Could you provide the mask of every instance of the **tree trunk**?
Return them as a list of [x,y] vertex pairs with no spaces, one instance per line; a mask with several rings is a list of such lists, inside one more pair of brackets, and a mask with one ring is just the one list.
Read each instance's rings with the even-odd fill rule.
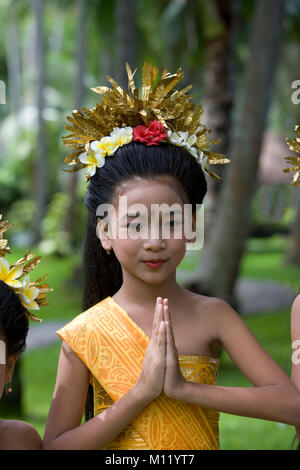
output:
[[128,80],[124,62],[128,62],[133,71],[137,66],[137,35],[136,12],[136,0],[116,0],[115,9],[116,33],[116,60],[115,64],[116,69],[114,75],[115,80],[119,83],[122,88],[127,89],[128,84]]
[[20,110],[21,106],[21,86],[20,63],[19,42],[18,35],[18,31],[16,19],[16,0],[12,0],[9,6],[9,18],[7,26],[7,39],[6,44],[8,72],[8,87],[9,91],[11,108],[11,112],[15,114],[17,120],[18,118],[18,114]]
[[36,26],[36,62],[37,84],[37,152],[37,156],[35,172],[35,189],[36,215],[35,219],[33,245],[39,242],[41,238],[41,223],[46,212],[48,183],[47,180],[47,165],[45,125],[43,117],[44,101],[44,97],[43,95],[45,82],[44,65],[44,48],[43,25],[44,7],[45,3],[41,0],[35,0],[34,7]]
[[[78,27],[77,28],[77,67],[75,97],[76,109],[82,106],[84,98],[84,74],[85,68],[86,46],[86,31],[85,24],[86,4],[85,0],[77,0]],[[78,172],[69,173],[68,185],[69,207],[65,219],[65,230],[69,235],[71,244],[74,245],[75,241],[74,229],[75,225],[74,222],[76,215],[76,209],[78,201],[77,202],[76,190],[78,182]]]
[[250,50],[250,58],[245,71],[245,79],[240,99],[235,130],[228,155],[231,160],[227,172],[227,176],[222,186],[219,205],[213,230],[210,234],[209,243],[205,242],[200,268],[200,280],[205,292],[223,298],[235,306],[234,287],[239,271],[239,266],[248,232],[251,213],[251,203],[256,184],[258,163],[266,121],[273,81],[279,49],[284,10],[285,0],[266,0],[257,2],[253,26]]
[[[214,146],[214,151],[219,153],[228,154],[231,134],[231,117],[232,113],[234,88],[233,83],[233,42],[236,24],[234,6],[232,0],[215,0],[217,11],[220,19],[223,25],[222,32],[218,35],[207,40],[205,46],[206,53],[205,68],[205,88],[206,92],[205,101],[205,123],[212,131],[211,138],[220,138],[221,142]],[[221,184],[212,179],[208,184],[211,203],[211,210],[213,214],[217,205],[218,196]],[[217,173],[224,179],[224,174],[227,168],[227,165],[218,165],[214,167]]]

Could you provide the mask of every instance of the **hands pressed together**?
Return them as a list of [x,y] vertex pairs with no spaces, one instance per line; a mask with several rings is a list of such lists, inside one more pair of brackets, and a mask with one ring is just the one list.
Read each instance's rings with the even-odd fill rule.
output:
[[185,380],[181,373],[178,357],[178,352],[176,348],[172,326],[170,319],[168,304],[168,299],[163,299],[159,296],[156,302],[154,318],[151,338],[145,354],[142,371],[137,382],[136,387],[150,399],[154,399],[162,393],[173,398],[179,398],[183,387],[185,383]]

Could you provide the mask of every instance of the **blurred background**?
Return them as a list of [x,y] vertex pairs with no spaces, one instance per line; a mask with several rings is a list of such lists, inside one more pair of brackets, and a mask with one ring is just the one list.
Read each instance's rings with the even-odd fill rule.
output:
[[[71,174],[63,171],[67,151],[63,144],[65,117],[78,107],[92,107],[100,97],[89,88],[108,84],[106,76],[110,75],[127,89],[124,63],[128,61],[133,70],[137,67],[136,82],[140,87],[141,68],[145,58],[158,67],[173,72],[182,66],[185,76],[180,88],[192,82],[194,101],[204,105],[203,123],[213,130],[210,136],[222,139],[212,150],[227,154],[231,164],[210,168],[223,177],[221,184],[208,181],[209,187],[205,202],[205,237],[203,251],[188,251],[178,271],[178,281],[193,291],[223,298],[235,308],[270,355],[290,374],[291,363],[290,310],[294,298],[300,291],[300,189],[290,186],[291,175],[281,171],[287,167],[284,157],[292,154],[284,139],[295,137],[294,127],[300,120],[300,0],[50,0],[0,0],[0,213],[14,226],[7,232],[12,253],[7,259],[12,263],[22,256],[27,248],[37,255],[42,255],[42,261],[33,274],[48,273],[48,282],[54,290],[49,296],[50,305],[41,311],[43,325],[31,325],[27,350],[18,361],[12,385],[13,393],[1,399],[0,417],[24,419],[34,425],[42,435],[55,383],[60,344],[55,335],[57,329],[81,312],[81,255],[86,214],[83,201],[86,190],[84,172]],[[222,414],[220,421],[221,449],[292,449],[295,432],[293,427],[277,423]],[[250,386],[226,354],[221,353],[218,384],[229,386]]]

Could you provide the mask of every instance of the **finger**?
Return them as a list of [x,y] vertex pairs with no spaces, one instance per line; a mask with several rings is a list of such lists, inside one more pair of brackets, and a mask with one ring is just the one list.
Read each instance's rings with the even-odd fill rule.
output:
[[164,303],[164,319],[165,323],[167,321],[169,321],[169,310],[168,305]]
[[159,304],[157,308],[157,326],[155,331],[155,335],[157,338],[160,332],[161,324],[161,323],[164,320],[163,315],[163,308],[162,304]]
[[175,348],[175,340],[172,325],[170,321],[167,321],[167,341],[169,346],[173,349]]
[[167,320],[166,325],[166,333],[167,343],[167,347],[170,348],[172,339],[171,336],[170,328],[170,324]]
[[158,343],[157,343],[160,348],[161,346],[164,351],[165,349],[165,330],[166,326],[164,321],[161,321],[160,323],[158,335]]
[[173,352],[172,342],[170,328],[170,323],[168,322],[166,322],[166,355],[168,362],[172,358]]
[[155,308],[154,315],[153,319],[152,332],[155,330],[156,326],[156,315],[158,303],[158,298],[156,298]]
[[161,302],[158,301],[158,302],[155,313],[156,320],[155,321],[155,326],[153,332],[154,337],[157,337],[159,333],[159,330],[161,321],[163,321],[163,308]]
[[152,332],[154,332],[156,330],[158,325],[159,325],[157,321],[158,306],[161,302],[162,301],[161,297],[157,297],[155,307],[154,317],[153,322]]

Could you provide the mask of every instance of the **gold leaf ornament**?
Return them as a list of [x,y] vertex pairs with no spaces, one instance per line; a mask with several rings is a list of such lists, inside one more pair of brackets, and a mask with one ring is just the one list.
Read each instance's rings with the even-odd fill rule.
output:
[[296,133],[299,137],[297,137],[294,139],[285,138],[288,145],[289,149],[299,154],[299,156],[294,155],[285,157],[285,161],[286,160],[288,164],[293,165],[289,168],[287,168],[282,171],[286,173],[295,172],[292,182],[290,184],[293,186],[299,187],[300,186],[300,124],[298,124],[295,128]]
[[47,276],[47,273],[35,281],[31,281],[28,274],[36,268],[40,261],[41,257],[36,255],[36,257],[27,250],[24,256],[11,265],[8,262],[5,258],[6,254],[11,252],[7,245],[8,240],[3,238],[3,234],[10,228],[13,226],[6,221],[7,220],[2,221],[2,214],[0,214],[0,279],[11,287],[19,297],[26,310],[27,315],[31,320],[40,322],[43,321],[29,310],[39,310],[41,306],[48,305],[46,302],[47,299],[46,294],[54,290],[48,286],[48,284],[40,282]]
[[[135,128],[140,125],[148,126],[151,122],[156,121],[160,122],[168,136],[165,140],[177,145],[184,146],[184,142],[189,142],[185,147],[197,160],[207,174],[219,181],[220,177],[208,169],[206,165],[223,164],[231,162],[225,155],[211,152],[209,147],[218,141],[208,141],[207,134],[211,131],[200,121],[204,110],[201,105],[195,106],[191,100],[193,96],[188,93],[193,86],[189,85],[180,90],[174,88],[183,78],[183,72],[180,67],[173,75],[165,69],[159,77],[158,68],[145,61],[142,70],[142,86],[140,91],[136,86],[134,79],[136,69],[133,73],[128,63],[125,64],[128,78],[128,92],[121,87],[114,79],[108,76],[107,78],[111,86],[98,86],[91,89],[96,93],[101,95],[102,101],[97,103],[92,109],[83,108],[73,111],[71,116],[67,117],[68,123],[64,126],[70,133],[62,139],[64,143],[71,151],[63,161],[73,168],[64,171],[74,172],[85,168],[89,170],[86,176],[87,182],[94,173],[95,167],[91,172],[91,165],[86,164],[87,158],[83,157],[92,142],[101,142],[102,138],[114,139],[116,134],[124,128]],[[176,136],[179,132],[186,133],[186,140],[177,140]],[[103,160],[100,165],[95,164],[99,169],[103,164]],[[114,154],[107,153],[108,157]],[[170,141],[169,135],[173,137]],[[97,161],[97,151],[95,157]]]

